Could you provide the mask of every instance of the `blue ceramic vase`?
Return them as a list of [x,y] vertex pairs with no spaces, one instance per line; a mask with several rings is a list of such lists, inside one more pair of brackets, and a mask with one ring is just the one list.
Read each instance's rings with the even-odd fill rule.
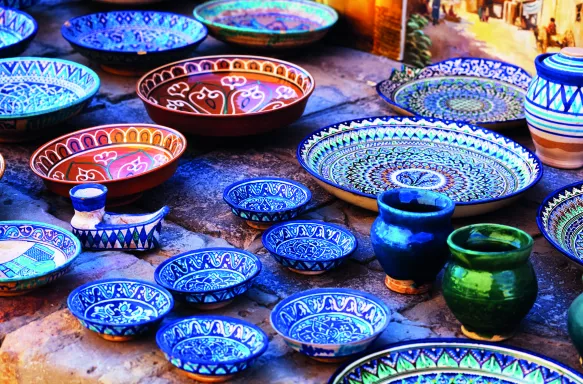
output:
[[371,241],[376,256],[387,275],[384,283],[390,290],[405,294],[420,294],[426,292],[430,289],[435,278],[446,262],[449,253],[447,245],[447,238],[453,230],[451,219],[455,206],[454,202],[443,194],[423,189],[400,188],[380,193],[377,199],[380,214],[371,227]]

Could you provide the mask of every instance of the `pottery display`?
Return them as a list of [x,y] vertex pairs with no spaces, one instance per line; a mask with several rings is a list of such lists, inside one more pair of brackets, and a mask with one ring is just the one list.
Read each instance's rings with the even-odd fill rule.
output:
[[194,58],[166,65],[151,71],[139,80],[137,87],[137,95],[143,102],[150,118],[155,122],[175,128],[184,133],[206,136],[243,136],[263,133],[289,125],[301,117],[307,102],[315,87],[313,77],[304,69],[294,64],[275,59],[255,56],[221,55]]
[[393,71],[390,78],[377,84],[377,92],[397,113],[410,116],[422,116],[475,124],[491,129],[498,129],[525,126],[524,102],[527,90],[532,78],[525,70],[514,65],[495,60],[479,58],[453,58],[431,65],[419,70],[408,68]]
[[31,140],[52,133],[49,129],[78,114],[88,104],[99,89],[100,81],[96,73],[83,65],[71,61],[49,58],[19,57],[17,58],[0,59],[0,142],[19,142]]
[[497,224],[476,224],[457,229],[447,238],[452,257],[445,270],[442,285],[443,295],[448,306],[457,319],[462,323],[462,331],[467,337],[478,340],[500,341],[512,337],[519,324],[533,306],[537,296],[538,288],[536,275],[529,258],[534,242],[531,236],[525,232],[516,228]]
[[225,42],[250,48],[262,50],[288,50],[303,47],[314,43],[323,38],[338,19],[338,15],[334,9],[326,5],[304,0],[215,0],[202,3],[194,9],[194,17],[207,26],[211,35],[217,39]]
[[32,16],[24,12],[2,6],[0,6],[0,58],[17,56],[25,50],[36,35],[38,30],[38,25]]
[[543,171],[541,162],[531,151],[517,143],[497,133],[475,126],[452,122],[421,118],[384,116],[342,122],[321,129],[304,138],[298,146],[297,155],[299,162],[316,180],[324,189],[341,199],[358,206],[374,211],[378,210],[376,199],[379,193],[394,188],[418,188],[432,190],[446,195],[456,203],[454,217],[472,216],[493,211],[511,203],[540,180]]
[[273,225],[263,233],[262,240],[263,245],[266,249],[278,263],[296,273],[307,275],[318,275],[338,266],[355,251],[357,244],[356,238],[349,230],[333,224],[317,221],[298,220]]
[[251,287],[253,280],[261,273],[262,265],[258,257],[249,252],[233,248],[206,248],[187,252],[167,259],[156,268],[154,276],[157,283],[166,288],[176,297],[203,310],[217,309],[227,305],[236,297],[247,291]]
[[42,179],[49,190],[62,196],[69,197],[70,189],[79,184],[98,183],[108,187],[108,205],[118,205],[134,201],[140,197],[142,192],[158,186],[170,178],[175,172],[178,166],[178,160],[186,148],[186,140],[184,136],[173,129],[161,126],[146,124],[114,124],[94,127],[70,133],[48,142],[35,151],[31,157],[30,166],[33,172]]
[[167,290],[154,284],[144,281],[119,278],[114,278],[90,282],[79,287],[72,291],[67,300],[68,308],[84,327],[96,333],[107,341],[127,341],[135,338],[151,330],[172,310],[174,303],[172,296]]
[[583,383],[583,375],[576,371],[551,359],[523,349],[497,344],[456,339],[441,339],[437,338],[407,341],[393,344],[383,349],[360,358],[338,369],[329,380],[328,384],[417,383],[507,383],[537,384],[546,383],[564,383],[579,384]]
[[132,76],[139,75],[158,66],[194,55],[194,51],[207,35],[206,27],[194,19],[173,13],[154,11],[128,11],[124,10],[99,13],[76,17],[65,22],[61,29],[62,36],[68,41],[75,50],[92,61],[99,63],[104,70],[115,74]]
[[420,294],[429,291],[436,276],[446,263],[449,254],[447,239],[453,229],[451,221],[455,206],[454,202],[445,195],[425,189],[397,188],[379,194],[378,199],[379,215],[372,225],[370,233],[370,238],[376,257],[386,274],[385,285],[393,291],[404,294]]
[[242,180],[234,183],[225,188],[223,198],[235,215],[245,220],[249,226],[259,229],[266,229],[274,223],[293,219],[299,215],[306,207],[312,196],[310,190],[301,183],[287,179],[271,177],[262,177]]
[[246,321],[223,316],[197,316],[179,320],[163,327],[157,332],[156,339],[157,344],[171,364],[183,371],[189,377],[202,383],[217,383],[227,381],[248,368],[267,350],[269,341],[267,335],[258,327]]
[[0,6],[18,9],[22,9],[30,7],[35,5],[39,3],[41,0],[0,0]]
[[386,329],[391,318],[391,312],[385,304],[378,298],[370,294],[356,290],[340,288],[322,288],[308,290],[294,294],[280,301],[273,309],[270,316],[271,326],[285,341],[289,347],[316,360],[323,362],[338,362],[363,351]]
[[135,251],[142,251],[149,250],[159,247],[161,227],[164,219],[169,212],[169,208],[165,206],[156,212],[143,214],[122,214],[105,212],[105,207],[107,192],[107,187],[102,185],[89,183],[76,186],[70,190],[70,196],[76,213],[71,220],[72,232],[81,242],[85,249],[96,250],[106,250],[123,249]]
[[78,239],[68,231],[56,226],[39,222],[23,221],[0,221],[0,297],[22,295],[47,284],[67,273],[72,263],[81,252],[81,245]]

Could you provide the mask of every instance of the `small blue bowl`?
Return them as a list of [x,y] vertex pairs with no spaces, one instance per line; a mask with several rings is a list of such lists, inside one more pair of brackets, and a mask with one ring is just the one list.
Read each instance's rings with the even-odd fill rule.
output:
[[104,70],[116,74],[133,76],[167,63],[190,57],[198,46],[206,37],[208,33],[207,28],[201,23],[191,18],[177,14],[164,12],[144,10],[145,11],[115,11],[104,13],[98,13],[76,17],[64,23],[61,29],[62,36],[68,41],[75,50],[92,61],[99,63]]
[[223,316],[196,316],[177,321],[161,328],[156,334],[156,342],[167,358],[173,365],[182,370],[190,377],[201,382],[211,382],[216,383],[230,380],[236,374],[246,369],[265,352],[268,346],[268,337],[260,328],[246,321]]
[[302,184],[288,179],[269,177],[262,177],[243,180],[230,185],[224,190],[223,199],[230,207],[234,214],[247,221],[249,226],[259,229],[266,229],[275,222],[290,220],[299,215],[305,208],[312,196],[308,188]]
[[164,288],[145,281],[118,278],[101,280],[87,283],[77,288],[69,295],[67,303],[70,311],[80,322],[83,326],[109,341],[125,341],[133,339],[155,327],[173,308],[174,302],[171,294]]
[[336,225],[317,221],[304,221],[298,220],[277,224],[265,231],[262,237],[263,245],[278,262],[294,272],[307,275],[314,275],[321,274],[340,265],[345,259],[353,253],[357,246],[357,241],[354,235],[346,229]]
[[186,252],[166,260],[156,268],[154,276],[157,283],[171,291],[176,297],[194,305],[199,309],[208,310],[220,308],[227,305],[236,297],[244,293],[252,284],[253,279],[261,273],[262,265],[258,257],[248,252],[233,248],[209,248]]
[[34,18],[27,13],[6,7],[0,6],[0,58],[12,57],[21,54],[27,48],[38,32],[38,26]]
[[387,306],[378,298],[367,293],[351,289],[333,288],[307,290],[288,297],[276,305],[271,313],[270,322],[275,331],[282,336],[289,347],[316,360],[324,362],[338,362],[363,351],[386,329],[391,317],[391,313]]

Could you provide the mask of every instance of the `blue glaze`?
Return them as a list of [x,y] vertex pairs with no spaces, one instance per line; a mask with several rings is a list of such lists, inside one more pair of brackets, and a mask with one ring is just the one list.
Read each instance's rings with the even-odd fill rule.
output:
[[304,221],[298,220],[277,224],[265,231],[262,237],[263,245],[278,262],[284,266],[298,271],[313,272],[322,272],[337,267],[356,249],[357,243],[355,236],[346,229],[332,224],[316,221]]
[[0,6],[1,6],[18,9],[22,9],[30,7],[35,5],[41,1],[42,0],[0,0]]
[[0,58],[17,56],[25,50],[36,35],[38,31],[38,26],[35,20],[27,13],[6,7],[0,6]]
[[[82,184],[74,187],[69,191],[70,196],[73,206],[76,211],[84,212],[88,212],[97,210],[105,208],[105,204],[108,190],[106,186],[103,185],[90,183],[91,184]],[[96,189],[101,190],[101,194],[96,196],[88,197],[77,197],[76,194],[77,192],[86,189]]]

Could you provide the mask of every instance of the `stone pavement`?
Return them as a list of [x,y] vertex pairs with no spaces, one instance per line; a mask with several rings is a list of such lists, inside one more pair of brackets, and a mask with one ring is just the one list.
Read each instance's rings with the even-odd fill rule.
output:
[[[337,366],[318,363],[290,350],[271,328],[268,319],[271,308],[281,299],[298,291],[316,287],[350,287],[378,295],[395,311],[393,320],[376,345],[418,338],[461,336],[458,323],[445,305],[438,282],[433,292],[415,297],[403,296],[388,291],[383,284],[384,274],[373,254],[368,236],[374,213],[351,206],[327,194],[300,168],[295,157],[296,145],[303,136],[319,128],[346,119],[391,114],[390,110],[380,99],[371,85],[384,78],[399,64],[382,58],[345,48],[319,45],[290,60],[305,67],[314,75],[317,85],[303,118],[291,126],[263,136],[232,140],[189,137],[189,147],[175,176],[163,185],[147,193],[129,209],[138,211],[153,210],[165,204],[172,208],[163,231],[162,249],[151,253],[86,252],[79,258],[71,272],[56,282],[27,296],[0,299],[0,383],[192,383],[165,361],[152,336],[133,342],[117,344],[105,341],[81,327],[66,308],[66,296],[78,285],[95,279],[120,276],[152,280],[154,268],[166,258],[191,249],[227,245],[246,249],[259,255],[264,267],[253,288],[244,296],[217,313],[246,319],[262,327],[270,337],[270,347],[254,367],[233,382],[242,383],[324,383]],[[250,228],[231,214],[221,198],[223,187],[241,178],[271,175],[296,179],[308,185],[314,194],[313,202],[305,216],[345,225],[356,234],[360,243],[355,255],[338,269],[317,277],[298,275],[280,267],[262,248],[259,231]],[[544,179],[515,205],[485,216],[456,221],[455,226],[481,222],[492,222],[518,226],[533,235],[535,243],[532,259],[538,275],[540,291],[537,302],[516,337],[508,342],[549,356],[578,369],[576,352],[566,333],[566,312],[571,302],[581,291],[581,272],[543,239],[534,220],[538,205],[549,192],[565,184],[581,180],[583,171],[562,171],[546,168]],[[151,122],[134,92],[136,79],[109,75],[76,54],[60,36],[59,26],[70,17],[108,8],[89,2],[70,2],[65,4],[36,6],[28,11],[40,22],[40,33],[24,55],[58,57],[77,61],[95,68],[102,80],[101,90],[86,112],[60,128],[71,130],[109,123]],[[28,168],[28,157],[43,141],[26,144],[0,144],[0,152],[6,157],[8,169],[0,185],[0,220],[28,219],[53,223],[67,228],[73,212],[69,200],[49,193]],[[199,48],[200,55],[238,51],[209,37]],[[506,133],[527,146],[533,145],[525,128]],[[195,4],[190,1],[175,1],[181,5],[167,8],[189,15]],[[189,308],[177,306],[170,319],[198,313]]]

